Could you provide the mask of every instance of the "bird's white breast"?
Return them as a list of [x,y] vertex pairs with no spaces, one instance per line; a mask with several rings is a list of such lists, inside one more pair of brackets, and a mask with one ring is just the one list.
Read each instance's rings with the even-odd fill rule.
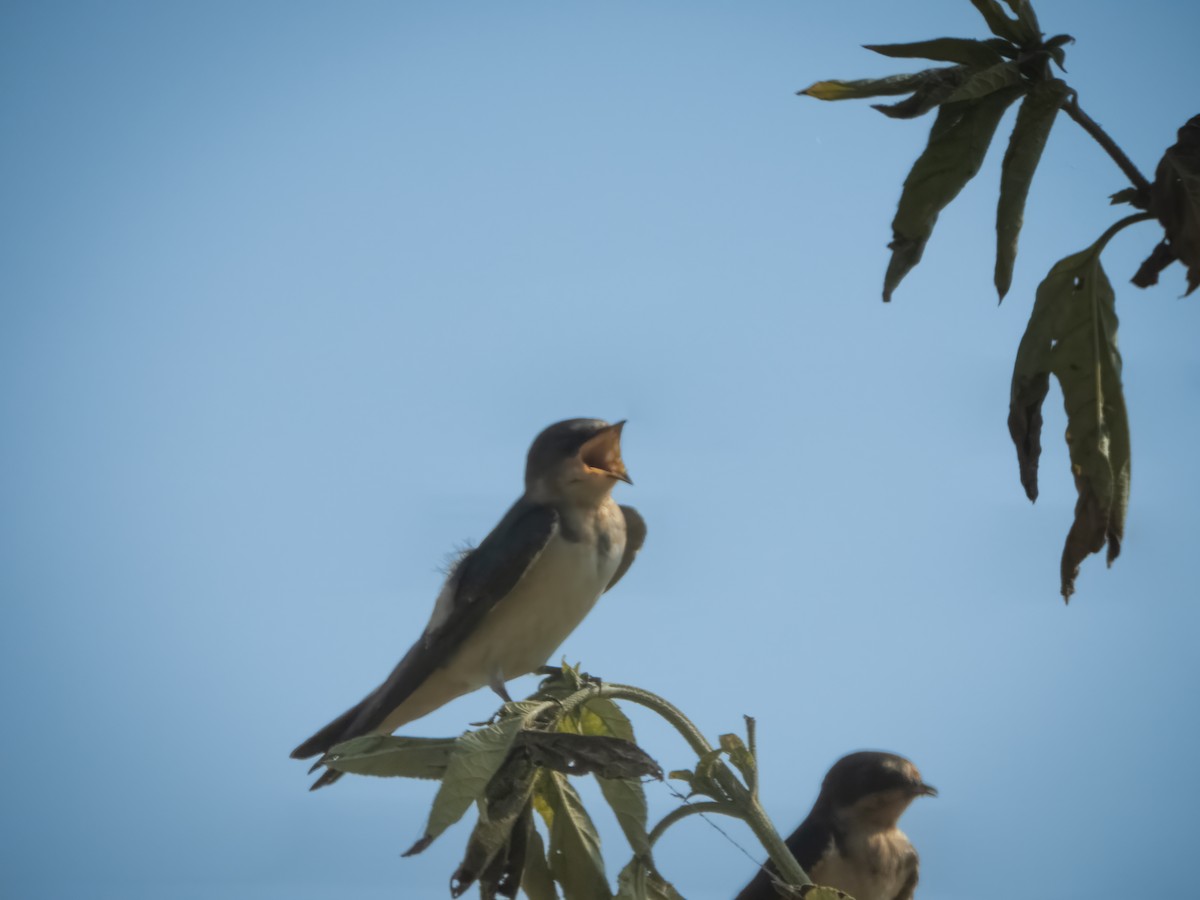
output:
[[808,874],[816,883],[838,889],[859,900],[892,900],[906,883],[917,861],[912,845],[898,828],[885,831],[848,836],[841,853],[832,841],[829,849]]
[[461,646],[448,667],[454,674],[477,687],[526,674],[545,664],[566,638],[582,621],[611,581],[624,551],[624,530],[613,528],[609,541],[596,541],[591,534],[578,541],[567,540],[560,533],[553,536],[539,557],[509,594],[498,602]]

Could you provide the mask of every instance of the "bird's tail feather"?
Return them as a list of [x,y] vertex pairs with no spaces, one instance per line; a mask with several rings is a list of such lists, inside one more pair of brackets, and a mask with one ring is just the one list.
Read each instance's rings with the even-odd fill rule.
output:
[[[322,757],[309,769],[310,773],[314,772],[322,766],[326,754],[333,746],[353,736],[351,729],[357,717],[367,701],[364,700],[341,715],[325,726],[293,750],[290,755],[296,759],[304,759],[316,756]],[[327,768],[311,786],[310,791],[335,783],[343,773]]]
[[[326,768],[325,772],[310,786],[309,790],[313,791],[326,786],[332,784],[342,777],[344,773],[330,768]],[[321,764],[319,763],[314,766],[314,769]]]
[[289,756],[295,759],[305,759],[324,754],[335,745],[351,736],[347,733],[366,701],[364,700],[329,723],[294,749]]

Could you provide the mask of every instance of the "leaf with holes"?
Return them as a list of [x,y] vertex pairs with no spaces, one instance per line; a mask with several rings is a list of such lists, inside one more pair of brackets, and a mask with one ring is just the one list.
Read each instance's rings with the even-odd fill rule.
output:
[[883,298],[886,302],[904,277],[919,261],[939,215],[979,170],[997,126],[1007,107],[1023,93],[1022,86],[1001,89],[979,100],[942,106],[931,130],[927,145],[906,179],[893,224],[893,241],[888,245],[893,252],[885,278]]
[[479,803],[479,819],[469,838],[463,861],[450,879],[452,897],[461,896],[474,882],[480,881],[482,895],[515,897],[524,863],[530,804],[536,770],[525,753],[512,753],[491,779]]
[[1022,482],[1031,501],[1036,499],[1042,408],[1052,373],[1061,386],[1068,420],[1067,440],[1078,497],[1073,523],[1066,540],[1061,563],[1061,592],[1066,601],[1072,596],[1081,560],[1107,546],[1110,566],[1120,553],[1130,485],[1130,445],[1128,421],[1121,382],[1121,358],[1117,348],[1117,322],[1114,291],[1101,265],[1100,254],[1112,231],[1091,247],[1058,262],[1038,288],[1034,308],[1017,353],[1011,389],[1009,429],[1017,450]]
[[1032,180],[1058,112],[1068,93],[1067,85],[1062,80],[1053,79],[1036,83],[1022,102],[1003,162],[996,224],[997,238],[997,253],[994,280],[1000,299],[1005,296],[1011,285],[1025,205]]
[[662,772],[657,763],[635,744],[629,741],[606,736],[526,731],[520,736],[518,747],[535,765],[570,775],[596,774],[609,779],[662,778]]

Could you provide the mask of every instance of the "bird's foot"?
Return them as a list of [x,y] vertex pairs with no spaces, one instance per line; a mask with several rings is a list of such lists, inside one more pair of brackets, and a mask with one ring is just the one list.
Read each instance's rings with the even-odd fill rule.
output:
[[498,675],[494,675],[488,684],[494,692],[506,703],[512,703],[513,701],[506,688],[504,680]]
[[[551,678],[560,679],[564,676],[564,668],[557,666],[547,666],[542,666],[535,670],[535,674]],[[589,685],[602,686],[603,683],[601,678],[572,669],[571,671],[575,673],[580,683]]]

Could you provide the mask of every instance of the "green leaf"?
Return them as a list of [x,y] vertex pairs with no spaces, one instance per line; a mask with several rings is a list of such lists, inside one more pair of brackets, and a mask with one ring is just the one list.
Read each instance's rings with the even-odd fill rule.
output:
[[1018,20],[1011,19],[1003,10],[996,0],[970,0],[984,18],[990,30],[997,36],[1020,46],[1024,46],[1034,41],[1037,36],[1027,25]]
[[1002,62],[1003,58],[995,48],[982,41],[959,38],[940,38],[932,40],[908,43],[875,45],[864,45],[864,48],[891,58],[922,58],[960,64],[973,67],[986,67]]
[[945,102],[951,103],[979,99],[1003,88],[1021,84],[1023,80],[1018,62],[1001,62],[979,71],[971,73],[964,83],[953,92]]
[[601,697],[595,697],[589,699],[580,709],[581,734],[605,735],[629,741],[635,741],[633,728],[628,718],[613,700]]
[[540,833],[531,821],[527,835],[527,843],[524,868],[522,873],[521,886],[529,900],[559,900],[547,859],[545,846]]
[[577,793],[564,774],[544,770],[538,778],[535,796],[535,807],[545,820],[550,836],[549,867],[554,880],[562,887],[564,900],[611,900],[611,894],[605,873],[598,834]]
[[798,92],[798,94],[829,101],[907,94],[917,89],[933,70],[926,70],[918,73],[896,75],[878,79],[838,80],[819,81]]
[[338,771],[365,775],[435,779],[441,779],[446,771],[456,740],[452,738],[427,738],[368,735],[335,745],[324,760],[325,764]]
[[1061,71],[1066,72],[1065,63],[1065,45],[1069,43],[1074,43],[1074,39],[1071,35],[1062,34],[1055,36],[1044,43],[1044,50],[1055,62]]
[[945,102],[968,77],[969,71],[965,66],[953,66],[930,70],[927,77],[913,94],[904,100],[890,104],[872,104],[873,108],[892,118],[914,118],[922,115]]
[[618,890],[614,900],[684,900],[670,883],[664,880],[659,874],[646,864],[643,857],[635,856],[620,873],[618,879]]
[[432,807],[423,837],[404,854],[406,856],[421,852],[448,827],[458,821],[470,806],[483,795],[490,781],[504,762],[523,724],[521,718],[510,718],[474,731],[468,731],[457,739],[446,771]]
[[1031,37],[1035,38],[1040,36],[1041,32],[1039,23],[1031,3],[1027,0],[1005,0],[1010,9],[1017,15],[1018,21],[1026,30]]
[[1021,105],[1003,162],[997,216],[997,255],[994,280],[1001,301],[1010,288],[1018,246],[1019,235],[1023,222],[1023,214],[1030,186],[1057,114],[1069,91],[1065,83],[1058,79],[1036,82]]
[[[1187,269],[1187,295],[1200,286],[1200,114],[1189,120],[1178,132],[1178,141],[1166,150],[1159,164],[1151,191],[1150,211],[1154,213],[1165,229],[1170,257],[1179,260]],[[1143,286],[1155,283],[1160,266],[1152,271],[1152,278],[1143,277],[1148,265],[1144,263],[1133,283]],[[1159,250],[1160,257],[1167,255]]]
[[634,853],[650,852],[647,829],[648,819],[647,803],[641,782],[635,779],[608,779],[597,775],[596,779],[606,800],[611,808]]
[[1074,520],[1065,544],[1061,567],[1062,595],[1069,601],[1082,559],[1108,545],[1108,564],[1119,555],[1129,494],[1130,474],[1129,428],[1121,383],[1121,358],[1117,348],[1117,322],[1114,291],[1100,263],[1100,254],[1112,231],[1091,247],[1058,262],[1038,288],[1034,308],[1017,354],[1011,390],[1009,429],[1017,449],[1022,482],[1031,501],[1037,497],[1037,472],[1042,421],[1041,409],[1051,372],[1062,388],[1068,421],[1067,440],[1078,497]]
[[940,213],[979,170],[997,126],[1007,107],[1023,93],[1023,87],[1009,87],[988,95],[980,100],[942,106],[931,130],[927,145],[906,179],[893,224],[893,240],[888,246],[894,251],[885,277],[884,300],[889,302],[893,291],[907,273],[918,263]]
[[[639,778],[608,778],[598,773],[595,777],[634,853],[649,853],[647,828],[648,812],[644,789]],[[606,698],[592,698],[580,708],[578,720],[581,733],[615,738],[634,742],[634,732],[630,721],[614,701]]]
[[1016,59],[1020,56],[1021,52],[1020,48],[1008,41],[998,38],[984,39],[983,43],[995,50],[1002,57],[1008,59]]

